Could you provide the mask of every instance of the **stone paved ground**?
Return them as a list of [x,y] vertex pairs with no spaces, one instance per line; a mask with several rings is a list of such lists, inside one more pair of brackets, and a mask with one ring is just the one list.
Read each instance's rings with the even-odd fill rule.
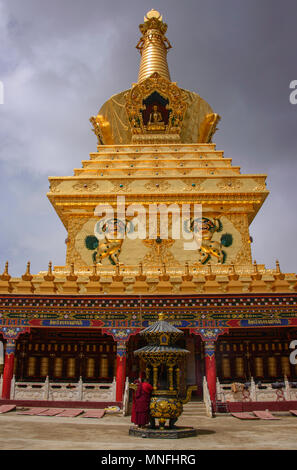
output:
[[282,414],[280,421],[242,421],[230,416],[219,416],[215,418],[202,417],[197,420],[187,416],[179,419],[178,424],[193,426],[198,429],[197,437],[173,440],[146,439],[129,436],[130,418],[116,415],[107,415],[102,419],[82,418],[34,417],[18,415],[15,411],[7,414],[0,415],[0,450],[110,450],[114,449],[123,450],[162,450],[201,450],[228,449],[232,450],[255,449],[297,449],[296,431],[297,427],[297,417]]

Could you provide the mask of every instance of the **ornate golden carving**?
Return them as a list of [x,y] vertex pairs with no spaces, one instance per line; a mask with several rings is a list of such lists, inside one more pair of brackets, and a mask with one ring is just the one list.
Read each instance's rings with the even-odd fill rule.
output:
[[259,178],[256,177],[252,179],[255,181],[256,185],[252,190],[255,191],[263,191],[267,190],[266,184],[264,179],[259,177]]
[[235,266],[237,264],[251,264],[252,262],[251,251],[249,231],[249,226],[247,216],[246,214],[228,214],[228,218],[241,235],[242,241],[242,246],[236,257],[234,261]]
[[66,260],[66,264],[69,265],[73,262],[75,263],[76,267],[83,267],[87,266],[83,260],[79,252],[76,250],[75,245],[76,237],[78,233],[82,228],[85,223],[90,219],[87,216],[82,218],[71,218],[69,224],[68,228],[67,249]]
[[82,182],[78,182],[72,186],[75,191],[82,192],[96,192],[100,187],[98,183],[89,181],[80,181]]
[[[126,108],[131,128],[132,135],[156,133],[161,132],[167,134],[180,134],[182,122],[187,108],[186,93],[175,84],[167,79],[162,77],[156,72],[137,85],[133,86],[126,95]],[[158,93],[163,99],[168,100],[166,108],[169,112],[167,124],[161,121],[162,117],[159,109],[154,109],[151,113],[148,123],[144,123],[142,110],[143,112],[146,108],[144,101],[154,93]]]
[[146,255],[143,260],[143,264],[147,266],[150,265],[161,266],[164,262],[168,266],[179,266],[180,264],[175,258],[169,249],[174,243],[175,240],[167,239],[160,242],[155,240],[143,240],[143,244],[151,249]]
[[202,238],[201,243],[199,250],[199,263],[205,264],[212,259],[212,257],[216,258],[219,264],[223,264],[225,262],[226,254],[224,250],[223,251],[223,246],[229,247],[232,244],[233,238],[231,234],[226,234],[222,236],[220,241],[213,240],[213,237],[216,232],[221,232],[223,227],[220,219],[216,218],[212,220],[203,216],[202,218],[190,219],[189,224],[189,229],[194,233],[201,234]]
[[243,185],[243,184],[239,179],[233,178],[225,178],[223,179],[217,183],[217,187],[223,190],[229,191],[234,190],[240,189]]
[[168,419],[176,421],[183,411],[183,407],[182,402],[174,398],[162,397],[152,397],[150,403],[150,415],[154,418],[159,420],[160,429],[164,429],[166,419]]
[[206,178],[191,178],[187,179],[184,179],[182,180],[185,185],[186,185],[183,189],[184,191],[191,192],[201,191],[203,183],[206,181]]
[[63,183],[60,181],[50,181],[50,191],[53,192],[60,192],[59,186]]
[[116,181],[110,180],[113,186],[113,190],[112,191],[116,193],[126,192],[130,192],[131,190],[130,186],[131,184],[134,180],[127,180],[127,179],[123,181]]
[[166,179],[153,179],[148,183],[147,183],[144,185],[147,190],[157,192],[163,192],[169,189],[171,186]]

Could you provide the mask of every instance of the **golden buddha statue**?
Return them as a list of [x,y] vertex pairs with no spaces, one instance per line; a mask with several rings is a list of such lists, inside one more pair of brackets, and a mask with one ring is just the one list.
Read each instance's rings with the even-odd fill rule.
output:
[[156,131],[165,130],[165,124],[161,113],[158,109],[158,106],[156,105],[153,106],[153,110],[150,114],[149,119],[147,126],[148,131],[149,130]]

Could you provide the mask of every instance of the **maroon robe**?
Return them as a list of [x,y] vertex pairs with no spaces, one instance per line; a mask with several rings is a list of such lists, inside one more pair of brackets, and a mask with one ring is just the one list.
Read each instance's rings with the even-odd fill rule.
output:
[[149,421],[149,412],[150,398],[153,387],[149,383],[145,382],[141,383],[139,380],[137,389],[135,393],[134,393],[132,406],[131,421],[135,424],[141,426],[146,425]]

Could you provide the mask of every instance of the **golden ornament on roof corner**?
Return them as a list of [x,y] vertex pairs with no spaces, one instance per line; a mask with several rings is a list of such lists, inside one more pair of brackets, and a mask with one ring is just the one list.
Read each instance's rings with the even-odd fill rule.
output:
[[112,133],[111,126],[108,120],[105,119],[104,116],[98,114],[95,118],[95,116],[90,117],[90,121],[93,125],[93,131],[97,137],[98,139],[98,144],[101,145],[111,145],[114,143]]

